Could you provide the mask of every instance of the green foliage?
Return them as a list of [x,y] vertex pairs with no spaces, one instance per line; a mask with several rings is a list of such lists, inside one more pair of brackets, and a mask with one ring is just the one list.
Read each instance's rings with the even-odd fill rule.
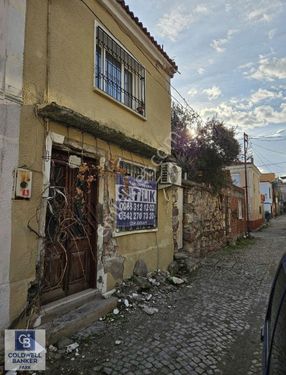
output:
[[189,179],[198,182],[204,183],[211,187],[216,191],[227,185],[227,181],[224,169],[226,166],[230,165],[236,161],[240,152],[240,147],[238,142],[235,138],[235,133],[234,128],[225,126],[223,122],[213,118],[204,125],[200,120],[197,114],[184,109],[177,105],[173,104],[172,109],[172,153],[183,170],[187,174]]

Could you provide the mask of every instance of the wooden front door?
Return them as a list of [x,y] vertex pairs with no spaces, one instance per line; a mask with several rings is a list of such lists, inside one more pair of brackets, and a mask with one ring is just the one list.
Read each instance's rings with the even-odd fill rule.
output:
[[97,186],[95,160],[85,158],[79,163],[79,157],[75,155],[71,156],[61,151],[53,150],[51,164],[49,196],[47,203],[46,225],[45,230],[46,234],[44,268],[41,303],[47,303],[85,289],[96,286],[96,244],[97,240],[96,235],[97,231],[96,218]]

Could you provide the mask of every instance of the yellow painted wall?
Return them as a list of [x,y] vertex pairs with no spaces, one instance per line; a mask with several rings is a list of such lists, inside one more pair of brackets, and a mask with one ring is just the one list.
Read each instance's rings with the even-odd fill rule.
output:
[[[147,116],[146,120],[128,110],[123,106],[94,91],[93,82],[94,24],[95,18],[80,1],[68,0],[52,1],[48,12],[48,0],[28,0],[24,65],[24,103],[22,111],[20,137],[19,166],[25,166],[33,171],[32,199],[28,200],[13,200],[13,231],[10,278],[11,286],[11,296],[10,301],[11,321],[21,313],[25,305],[29,286],[36,276],[36,266],[41,248],[41,243],[35,233],[28,229],[28,224],[36,231],[40,231],[40,225],[43,184],[43,174],[42,170],[46,136],[50,130],[63,135],[71,141],[83,142],[85,150],[89,146],[98,147],[108,159],[111,153],[113,158],[120,157],[152,167],[151,161],[99,140],[85,133],[83,139],[80,132],[58,123],[47,123],[35,114],[35,105],[54,101],[113,128],[123,131],[126,135],[134,137],[156,148],[160,148],[168,152],[170,124],[170,110],[169,77],[164,71],[156,69],[150,61],[150,57],[146,58],[133,41],[122,30],[110,15],[94,0],[87,1],[98,16],[127,49],[147,68],[146,106]],[[165,269],[172,260],[173,252],[171,201],[167,203],[161,190],[158,199],[158,232],[127,235],[117,239],[119,247],[118,254],[126,257],[124,277],[132,275],[134,264],[139,257],[144,259],[150,270]],[[114,286],[114,280],[108,276],[108,290]],[[49,17],[49,37],[47,38],[47,27]]]
[[[248,190],[249,212],[249,220],[254,221],[258,220],[262,218],[262,212],[260,212],[261,203],[260,188],[259,189],[260,173],[256,167],[251,164],[247,164],[247,168]],[[240,174],[240,187],[245,188],[245,176],[244,165],[240,164],[242,165],[231,166],[227,168],[233,174]]]

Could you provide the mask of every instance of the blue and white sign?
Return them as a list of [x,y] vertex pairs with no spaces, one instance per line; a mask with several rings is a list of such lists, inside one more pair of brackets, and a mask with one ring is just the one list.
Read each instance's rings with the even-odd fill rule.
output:
[[127,228],[130,229],[151,228],[155,228],[157,224],[157,185],[156,181],[149,181],[121,175],[117,173],[116,180],[116,228],[121,229]]
[[45,346],[45,330],[5,330],[5,370],[20,371],[41,370],[45,370],[45,355],[46,351]]

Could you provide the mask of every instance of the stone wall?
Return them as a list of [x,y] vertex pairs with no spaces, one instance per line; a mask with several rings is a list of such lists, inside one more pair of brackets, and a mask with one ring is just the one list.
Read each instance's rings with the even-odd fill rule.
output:
[[196,256],[204,256],[209,252],[217,249],[224,245],[226,241],[226,199],[225,195],[219,194],[215,195],[205,187],[188,181],[184,183],[183,227],[184,249]]
[[[235,242],[240,237],[246,233],[244,190],[235,186],[231,186],[225,189],[218,194],[214,194],[211,190],[202,185],[188,181],[184,181],[183,227],[184,250],[189,252],[198,257],[205,256],[208,252],[219,249],[226,244]],[[176,216],[177,210],[174,206],[173,215],[173,222],[176,223]],[[172,230],[176,230],[175,224]]]

